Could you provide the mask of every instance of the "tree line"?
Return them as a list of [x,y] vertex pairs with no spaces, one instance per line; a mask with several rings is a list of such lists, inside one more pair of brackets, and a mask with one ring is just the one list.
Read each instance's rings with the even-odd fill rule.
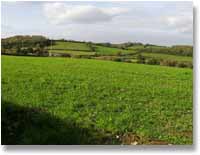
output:
[[47,55],[48,52],[45,47],[49,46],[51,44],[51,40],[50,40],[43,36],[37,35],[29,36],[31,35],[21,36],[23,35],[18,35],[16,36],[15,36],[7,38],[1,40],[1,50],[2,54],[6,54],[21,55],[36,55],[40,56]]
[[193,68],[193,63],[188,61],[183,61],[171,60],[167,59],[151,58],[147,58],[144,56],[140,54],[138,54],[136,60],[137,58],[137,63],[144,64],[155,65],[168,66],[173,67],[188,68]]
[[177,45],[169,47],[167,46],[159,46],[151,44],[145,44],[138,42],[130,42],[118,44],[113,44],[108,42],[106,43],[96,43],[96,45],[104,46],[107,47],[124,49],[128,50],[130,47],[139,46],[137,49],[140,53],[144,52],[153,53],[159,53],[168,54],[184,56],[193,56],[193,46],[185,45]]
[[151,44],[145,44],[138,42],[129,42],[117,44],[113,44],[108,42],[104,43],[98,43],[82,41],[67,40],[63,39],[55,40],[51,40],[43,36],[39,35],[24,35],[26,36],[19,35],[11,37],[7,38],[1,40],[1,50],[2,54],[7,54],[28,55],[36,55],[40,56],[49,54],[48,53],[48,49],[47,47],[51,45],[54,45],[56,41],[61,41],[66,42],[64,41],[70,42],[85,43],[90,49],[90,51],[95,52],[96,50],[94,45],[98,45],[112,48],[127,49],[131,50],[130,47],[138,46],[137,47],[137,52],[140,53],[146,52],[151,53],[160,53],[176,55],[185,56],[193,56],[193,46],[188,46],[178,45],[169,47],[165,46],[159,46]]
[[191,46],[187,46],[175,45],[177,46],[167,47],[163,47],[149,46],[139,49],[139,52],[157,53],[169,54],[173,55],[188,56],[193,56],[193,47]]

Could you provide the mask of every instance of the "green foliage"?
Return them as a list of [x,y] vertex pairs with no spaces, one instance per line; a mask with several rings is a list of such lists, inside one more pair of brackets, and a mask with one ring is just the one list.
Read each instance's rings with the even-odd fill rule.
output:
[[28,36],[22,36],[18,35],[20,36],[8,37],[10,38],[1,39],[2,43],[2,47],[6,49],[10,49],[15,48],[15,49],[22,48],[26,47],[24,48],[33,47],[31,48],[38,46],[41,48],[45,48],[43,47],[50,45],[50,40],[49,40],[46,38],[42,36],[35,36],[37,35],[30,36],[26,35]]
[[96,43],[96,45],[98,45],[106,47],[117,48],[124,49],[128,49],[132,46],[143,46],[143,44],[142,43],[134,42],[127,42],[125,43],[116,44],[108,43]]
[[105,61],[67,58],[53,58],[9,56],[2,56],[2,128],[2,144],[112,144],[121,143],[120,139],[116,139],[116,134],[121,138],[129,133],[138,135],[145,144],[150,140],[161,140],[173,144],[192,144],[192,104],[192,93],[193,89],[192,84],[192,70],[184,68],[183,69],[170,67],[156,66]]
[[160,63],[161,65],[174,67],[177,66],[178,62],[175,60],[162,60]]
[[81,56],[85,57],[83,56],[89,56],[90,57],[95,56],[95,52],[89,52],[83,51],[79,51],[71,50],[73,51],[69,50],[49,50],[48,49],[49,53],[56,54],[64,55],[62,54],[68,54],[72,57],[81,58]]
[[161,65],[175,67],[179,67],[183,68],[185,67],[189,68],[193,68],[192,61],[192,57],[186,56],[171,55],[167,54],[153,53],[142,53],[142,56],[145,57],[146,60],[145,63],[148,64]]
[[192,62],[192,57],[188,56],[171,55],[169,54],[155,53],[142,53],[143,56],[147,58],[154,58],[160,60],[175,60],[180,62],[184,61],[183,62],[187,61],[188,62]]
[[193,66],[192,62],[178,62],[177,65],[177,67],[186,68],[186,67],[189,68],[193,68]]
[[140,54],[138,54],[137,57],[137,63],[145,64],[145,57]]
[[[175,67],[186,67],[193,68],[192,62],[193,48],[192,46],[178,46],[178,45],[170,47],[153,45],[151,44],[145,44],[134,42],[136,43],[130,42],[118,44],[106,43],[101,43],[85,42],[69,40],[62,39],[58,40],[50,40],[42,36],[14,36],[6,39],[2,39],[2,54],[13,55],[20,55],[43,56],[70,57],[79,58],[84,58],[91,59],[91,58],[107,60],[124,62],[135,63],[147,64],[160,65],[158,64],[165,65]],[[48,46],[48,48],[45,47]]]
[[170,54],[174,55],[187,56],[193,56],[193,47],[191,46],[175,46],[169,47],[157,46],[153,45],[155,46],[151,46],[147,45],[149,46],[144,46],[144,49],[143,47],[139,49],[138,48],[139,52],[152,53],[157,53]]
[[124,61],[123,58],[117,57],[116,57],[112,60],[119,62],[123,62]]
[[16,51],[15,55],[19,55],[30,56],[48,56],[49,54],[47,50],[43,48],[38,47],[36,48],[29,48],[31,47],[25,48],[19,48],[19,46],[16,50]]
[[154,58],[151,58],[147,60],[146,64],[155,65],[159,65],[160,64],[159,60]]

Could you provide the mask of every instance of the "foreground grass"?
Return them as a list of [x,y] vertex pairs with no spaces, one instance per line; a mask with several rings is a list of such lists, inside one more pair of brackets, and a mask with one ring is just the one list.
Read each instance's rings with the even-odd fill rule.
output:
[[150,142],[159,141],[174,144],[192,144],[192,70],[166,67],[144,65],[92,60],[60,58],[42,58],[2,56],[2,144],[122,144],[130,144],[137,140],[130,137],[138,136],[137,141],[140,144],[153,144]]

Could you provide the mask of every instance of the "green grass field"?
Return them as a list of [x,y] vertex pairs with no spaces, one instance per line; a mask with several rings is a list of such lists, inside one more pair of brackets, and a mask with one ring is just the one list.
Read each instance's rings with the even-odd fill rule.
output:
[[144,45],[134,45],[136,46],[131,46],[127,48],[133,50],[144,49]]
[[137,51],[131,50],[127,50],[116,48],[101,46],[97,45],[95,46],[94,46],[96,50],[95,50],[98,54],[103,55],[115,55],[119,53],[126,54],[134,53]]
[[186,56],[171,55],[167,54],[155,53],[142,53],[142,55],[148,58],[154,58],[166,60],[172,60],[181,61],[188,62],[192,62],[192,57]]
[[2,144],[132,144],[136,141],[140,144],[159,144],[163,143],[172,144],[192,144],[192,92],[193,88],[192,83],[192,70],[168,67],[144,65],[95,60],[64,58],[53,58],[9,56],[2,56]]
[[[69,42],[61,42],[57,41],[55,45],[52,47],[52,51],[50,46],[49,48],[49,52],[56,53],[67,53],[71,55],[72,56],[95,56],[95,54],[99,56],[119,56],[124,59],[126,59],[134,63],[135,62],[137,62],[137,55],[141,49],[144,49],[144,45],[140,45],[130,46],[127,50],[118,48],[108,47],[97,45],[92,45],[95,49],[95,51],[91,51],[90,47],[85,43]],[[155,58],[159,60],[170,60],[180,62],[192,62],[192,57],[188,56],[171,55],[169,54],[155,53],[141,52],[141,54],[147,58]],[[146,49],[151,48],[158,49],[163,48],[165,47],[159,46],[147,46]],[[99,57],[97,57],[97,59],[102,59]],[[120,55],[124,55],[125,56],[120,56]]]
[[[68,53],[69,50],[72,54],[73,53],[72,49],[73,50],[82,52],[80,51],[91,51],[90,47],[85,43],[68,42],[61,42],[57,41],[56,44],[51,47],[50,45],[48,48],[49,49],[53,52],[66,53]],[[95,47],[95,51],[97,54],[104,55],[115,55],[119,53],[125,54],[130,53],[135,53],[135,51],[133,50],[125,50],[117,48],[107,47],[97,45],[93,45],[94,49]]]
[[66,50],[49,50],[49,52],[56,53],[66,53],[72,55],[93,55],[96,53],[94,52],[90,52],[80,51],[76,51],[72,50],[74,51]]
[[53,47],[50,46],[47,48],[52,49],[60,50],[58,49],[63,50],[78,50],[76,51],[81,50],[86,51],[90,51],[90,50],[89,46],[85,43],[71,42],[66,42],[56,41],[55,45],[51,46]]

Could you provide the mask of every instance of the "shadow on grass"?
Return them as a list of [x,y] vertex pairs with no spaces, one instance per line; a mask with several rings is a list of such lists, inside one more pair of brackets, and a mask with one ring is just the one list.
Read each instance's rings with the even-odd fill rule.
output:
[[73,145],[80,144],[117,144],[118,142],[111,135],[107,135],[99,131],[94,129],[82,128],[72,120],[62,120],[48,113],[41,109],[31,108],[19,106],[19,105],[2,101],[2,112],[1,117],[2,121],[1,122],[2,128],[1,132],[2,138],[2,145],[12,145],[19,144],[17,145],[40,144],[50,144],[54,145],[61,144],[75,144]]

